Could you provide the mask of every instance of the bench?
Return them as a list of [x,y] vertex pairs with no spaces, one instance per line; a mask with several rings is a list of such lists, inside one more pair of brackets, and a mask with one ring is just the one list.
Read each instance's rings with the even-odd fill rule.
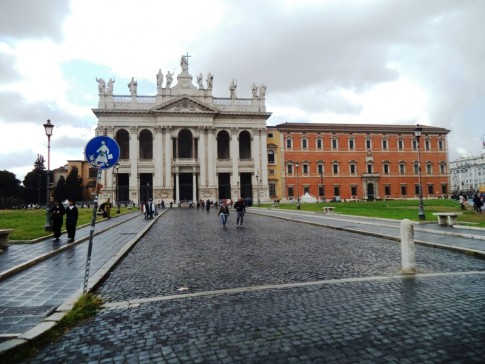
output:
[[279,206],[277,205],[272,205],[272,208],[277,208]]
[[432,214],[438,217],[438,224],[442,226],[452,226],[456,224],[457,222],[457,216],[463,214],[460,212],[437,212],[439,213],[434,213]]
[[321,209],[323,209],[324,214],[333,214],[334,212],[335,207],[327,207],[325,206]]
[[8,248],[9,234],[14,230],[12,229],[0,229],[0,250],[3,250]]

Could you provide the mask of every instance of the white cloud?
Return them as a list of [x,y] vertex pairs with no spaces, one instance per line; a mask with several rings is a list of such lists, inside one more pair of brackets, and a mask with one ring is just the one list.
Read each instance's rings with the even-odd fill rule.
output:
[[[90,109],[97,106],[97,90],[96,77],[115,78],[115,94],[128,94],[127,82],[132,76],[139,80],[139,93],[155,94],[155,76],[159,69],[178,72],[180,55],[190,52],[190,70],[193,75],[211,72],[214,76],[214,95],[221,98],[229,96],[228,85],[232,78],[238,79],[238,97],[250,97],[252,82],[267,84],[267,109],[274,113],[268,122],[273,125],[282,122],[422,123],[449,128],[450,158],[476,152],[481,146],[480,138],[485,132],[482,119],[485,112],[485,74],[482,67],[485,56],[485,2],[480,0],[412,0],[391,2],[386,0],[295,0],[241,1],[221,0],[172,2],[152,0],[129,1],[125,0],[47,0],[40,2],[24,0],[4,0],[0,17],[0,125],[9,131],[1,134],[0,169],[8,168],[21,178],[31,169],[37,154],[46,154],[46,140],[42,125],[49,117],[56,126],[53,139],[52,165],[63,165],[67,159],[83,159],[83,146],[94,134],[96,119]],[[21,135],[22,143],[15,142]]]

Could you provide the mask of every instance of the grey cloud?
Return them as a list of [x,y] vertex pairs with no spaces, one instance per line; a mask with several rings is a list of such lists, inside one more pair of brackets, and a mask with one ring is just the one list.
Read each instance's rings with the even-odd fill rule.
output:
[[42,38],[46,37],[51,39],[58,40],[62,38],[62,31],[63,19],[69,12],[70,2],[65,0],[44,0],[40,1],[34,0],[2,0],[1,4],[0,19],[0,33],[3,37],[19,39],[20,38]]
[[[15,168],[29,167],[34,168],[34,163],[38,155],[31,150],[26,150],[24,149],[22,150],[13,151],[7,154],[0,154],[0,170],[11,170]],[[21,176],[22,180],[25,176]],[[18,175],[17,177],[19,180],[20,178]]]
[[16,80],[20,75],[17,71],[13,66],[15,58],[12,56],[5,54],[0,53],[0,82],[8,82]]

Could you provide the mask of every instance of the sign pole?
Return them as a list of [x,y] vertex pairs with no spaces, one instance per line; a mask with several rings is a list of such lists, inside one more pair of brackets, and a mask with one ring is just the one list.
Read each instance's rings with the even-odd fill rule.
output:
[[87,292],[89,277],[90,266],[91,260],[93,241],[97,212],[99,195],[98,190],[98,186],[101,180],[102,170],[98,169],[97,175],[96,188],[96,194],[94,200],[92,215],[91,220],[91,226],[89,240],[85,272],[84,280],[83,293],[84,294]]
[[96,188],[91,221],[91,225],[88,250],[87,255],[83,289],[83,294],[87,293],[88,287],[89,275],[91,260],[93,245],[93,239],[97,213],[99,195],[101,184],[102,171],[105,169],[109,169],[116,165],[118,161],[120,153],[120,149],[119,146],[115,140],[107,136],[97,136],[89,141],[85,148],[85,156],[88,162],[94,167],[98,169],[97,173]]

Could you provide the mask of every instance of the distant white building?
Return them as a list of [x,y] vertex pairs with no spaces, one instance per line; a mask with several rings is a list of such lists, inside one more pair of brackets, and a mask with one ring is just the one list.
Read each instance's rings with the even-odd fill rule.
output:
[[451,189],[453,193],[465,192],[470,194],[482,189],[485,190],[485,152],[480,155],[476,155],[468,157],[464,157],[450,162]]
[[236,199],[240,196],[256,199],[256,192],[262,200],[269,200],[267,168],[267,141],[266,122],[272,113],[266,112],[265,102],[266,84],[254,85],[247,92],[249,98],[237,98],[237,80],[228,81],[228,97],[222,98],[212,97],[213,77],[209,72],[204,80],[202,74],[196,76],[197,87],[193,83],[187,57],[182,55],[180,62],[181,71],[178,75],[176,84],[172,85],[174,75],[170,71],[164,76],[161,70],[156,74],[157,93],[153,96],[137,96],[137,81],[133,77],[128,85],[129,94],[123,95],[114,94],[115,81],[111,79],[107,82],[98,78],[99,104],[93,111],[98,119],[96,135],[106,135],[115,139],[120,147],[119,167],[103,174],[103,194],[113,195],[113,200],[137,202],[151,198],[159,203],[163,198],[166,204],[172,201],[177,204],[183,201],[198,200]]

